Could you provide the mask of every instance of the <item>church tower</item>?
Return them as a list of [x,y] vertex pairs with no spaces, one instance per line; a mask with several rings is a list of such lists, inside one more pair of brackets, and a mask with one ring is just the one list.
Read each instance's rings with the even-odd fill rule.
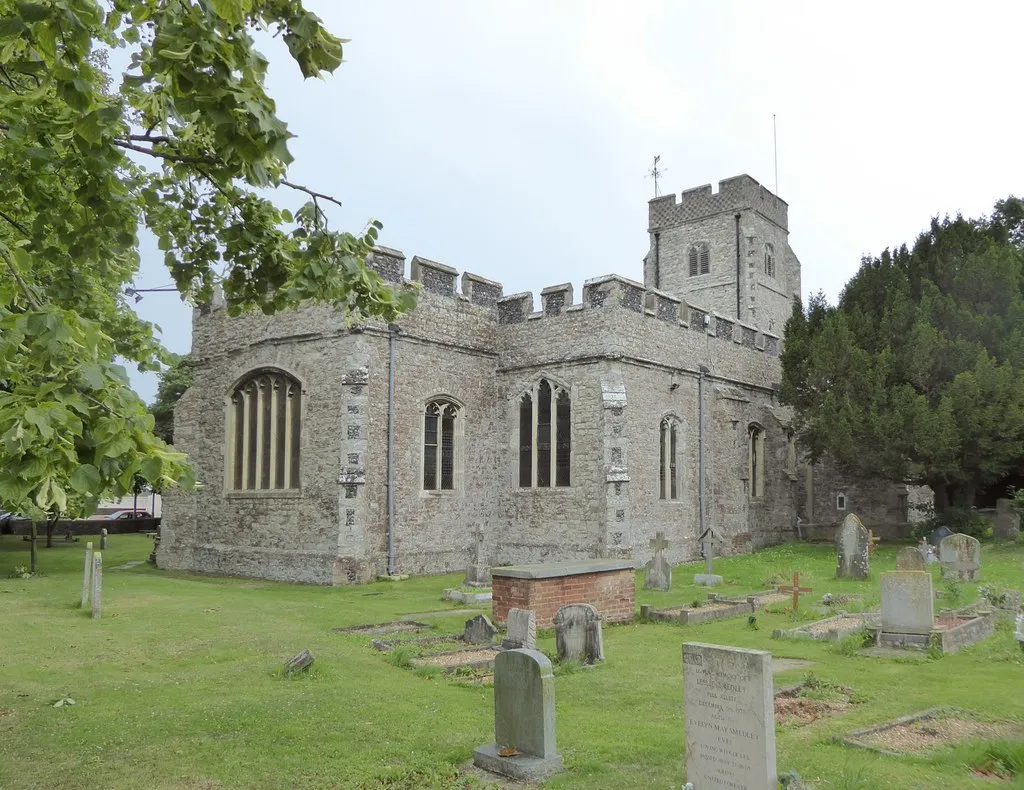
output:
[[800,263],[788,242],[788,204],[746,174],[720,181],[716,193],[710,184],[684,191],[678,199],[673,195],[658,197],[649,202],[650,249],[644,264],[644,285],[675,295],[696,306],[781,336],[791,312],[793,298],[801,294]]

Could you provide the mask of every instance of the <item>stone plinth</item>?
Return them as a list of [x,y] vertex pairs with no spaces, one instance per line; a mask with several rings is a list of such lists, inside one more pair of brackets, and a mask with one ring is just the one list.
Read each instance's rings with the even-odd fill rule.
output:
[[632,562],[627,560],[600,559],[570,562],[492,568],[492,606],[493,618],[496,623],[504,623],[511,608],[529,609],[535,613],[537,628],[551,628],[556,612],[566,604],[587,603],[595,608],[605,623],[627,622],[635,617],[636,607],[635,575]]

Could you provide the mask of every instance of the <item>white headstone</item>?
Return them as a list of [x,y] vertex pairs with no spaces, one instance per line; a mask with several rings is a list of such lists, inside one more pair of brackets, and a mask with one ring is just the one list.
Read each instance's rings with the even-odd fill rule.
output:
[[85,608],[90,601],[91,583],[93,572],[93,545],[91,541],[86,543],[82,593],[80,608]]
[[538,781],[562,770],[563,760],[556,750],[553,669],[548,658],[536,650],[517,649],[500,652],[494,660],[495,743],[477,748],[474,753],[474,766],[526,781]]
[[881,631],[889,633],[929,634],[934,626],[934,598],[931,574],[925,571],[895,571],[881,574]]
[[980,575],[981,559],[981,543],[976,539],[966,534],[958,533],[943,538],[939,545],[939,560],[942,567],[942,578],[970,582],[978,581]]
[[773,684],[770,652],[699,643],[684,643],[682,647],[684,684],[684,702],[686,745],[686,780],[696,788],[733,788],[745,790],[777,790]]
[[536,648],[536,620],[535,613],[531,610],[512,608],[508,613],[506,621],[507,632],[505,637],[502,641],[502,647],[509,649],[516,649],[523,648],[532,650]]

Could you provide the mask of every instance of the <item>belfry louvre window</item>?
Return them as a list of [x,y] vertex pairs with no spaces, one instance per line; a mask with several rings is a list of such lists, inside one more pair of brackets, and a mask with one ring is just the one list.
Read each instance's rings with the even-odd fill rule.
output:
[[229,429],[229,488],[236,490],[279,490],[300,488],[301,406],[301,387],[298,381],[284,372],[276,370],[262,370],[249,375],[236,386],[230,398]]
[[519,483],[521,487],[567,487],[570,483],[571,440],[570,435],[570,398],[567,390],[542,378],[531,391],[524,393],[520,400],[520,432]]
[[678,500],[678,472],[677,467],[678,449],[679,423],[675,417],[666,417],[661,421],[660,440],[660,498],[664,500]]
[[458,405],[440,398],[427,403],[424,414],[423,479],[423,490],[451,490],[455,488],[455,422],[458,415]]
[[689,276],[695,276],[708,274],[710,270],[710,252],[709,245],[705,242],[694,245],[690,247],[688,255],[689,269]]

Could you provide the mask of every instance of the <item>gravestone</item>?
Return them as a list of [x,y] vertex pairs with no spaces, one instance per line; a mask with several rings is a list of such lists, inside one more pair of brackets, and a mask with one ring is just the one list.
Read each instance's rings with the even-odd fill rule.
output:
[[465,575],[464,585],[474,587],[491,587],[490,565],[485,559],[484,542],[484,536],[481,529],[477,529],[474,533],[474,544],[471,559]]
[[306,670],[314,663],[314,657],[310,650],[304,649],[286,662],[283,668],[283,674],[287,677]]
[[83,579],[82,595],[81,599],[80,608],[85,608],[90,601],[91,583],[93,572],[93,546],[92,542],[87,542],[86,546]]
[[837,549],[837,578],[865,579],[868,575],[869,569],[869,545],[870,535],[857,515],[850,513],[844,519],[837,533],[836,539]]
[[996,540],[1017,541],[1020,534],[1021,517],[1019,512],[1014,509],[1010,499],[1001,498],[996,501],[996,513],[993,531],[993,535]]
[[536,620],[535,613],[531,610],[512,608],[508,613],[506,621],[507,632],[505,637],[502,641],[502,647],[506,649],[528,649],[532,650],[536,648]]
[[473,764],[480,768],[524,781],[540,781],[563,769],[563,760],[556,750],[553,668],[548,658],[536,650],[516,649],[502,652],[495,657],[494,668],[495,743],[477,748],[474,752]]
[[470,619],[465,622],[463,638],[464,641],[471,644],[490,644],[498,632],[498,630],[485,615],[481,614]]
[[694,579],[694,584],[705,586],[715,586],[723,581],[723,577],[712,573],[712,560],[714,547],[716,543],[721,544],[721,540],[712,528],[708,527],[698,538],[701,549],[701,555],[705,562],[705,574],[695,574]]
[[881,574],[881,628],[884,633],[929,634],[934,626],[934,597],[931,574],[925,571],[908,571],[889,572]]
[[592,663],[603,660],[603,641],[600,616],[595,608],[588,604],[573,604],[562,607],[556,614],[554,620],[557,654],[560,661],[582,660],[586,663]]
[[745,790],[776,790],[778,786],[776,767],[773,684],[770,652],[699,643],[684,643],[682,647],[686,752],[686,780],[698,788],[741,788]]
[[901,571],[921,571],[926,569],[926,559],[918,547],[905,546],[899,550],[896,557],[896,570]]
[[672,567],[664,557],[664,551],[670,543],[665,539],[664,533],[659,531],[649,545],[655,551],[652,559],[644,566],[645,574],[644,589],[671,590]]
[[106,550],[107,546],[108,531],[107,528],[102,528],[100,532],[100,551]]
[[102,552],[94,552],[93,557],[93,566],[91,600],[91,617],[95,619],[101,617],[102,593]]
[[961,533],[957,533],[944,538],[939,545],[939,556],[942,578],[970,582],[978,581],[980,576],[981,556],[981,546],[979,540]]
[[948,537],[954,534],[950,528],[944,525],[940,526],[932,532],[929,538],[929,542],[934,546],[939,546],[944,538]]

